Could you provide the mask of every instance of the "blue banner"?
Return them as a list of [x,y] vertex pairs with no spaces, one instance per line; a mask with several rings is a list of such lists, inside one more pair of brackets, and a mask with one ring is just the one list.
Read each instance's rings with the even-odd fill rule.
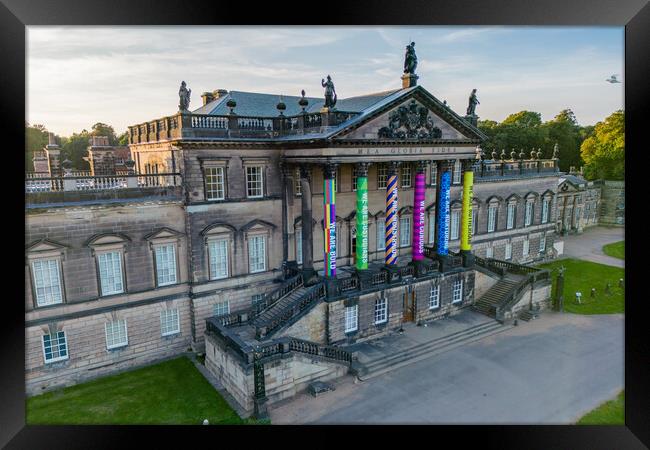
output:
[[438,222],[437,253],[441,255],[448,255],[449,228],[449,223],[450,219],[449,215],[450,199],[451,171],[445,171],[440,178],[438,200],[439,209],[436,219]]

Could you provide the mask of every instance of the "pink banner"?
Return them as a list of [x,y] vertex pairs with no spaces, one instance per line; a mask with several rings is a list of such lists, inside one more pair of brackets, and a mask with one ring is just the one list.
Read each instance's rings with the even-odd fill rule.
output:
[[412,257],[413,261],[421,261],[424,257],[424,217],[425,211],[424,207],[425,201],[425,174],[417,172],[415,176],[414,205],[413,208],[413,222],[414,224],[412,246]]

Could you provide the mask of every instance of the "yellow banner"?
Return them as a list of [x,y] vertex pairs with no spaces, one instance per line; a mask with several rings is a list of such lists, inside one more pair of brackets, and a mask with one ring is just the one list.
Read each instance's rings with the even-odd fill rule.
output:
[[461,222],[461,242],[460,249],[468,251],[471,250],[472,222],[472,208],[473,186],[473,171],[469,170],[469,171],[464,172],[463,183],[462,215]]

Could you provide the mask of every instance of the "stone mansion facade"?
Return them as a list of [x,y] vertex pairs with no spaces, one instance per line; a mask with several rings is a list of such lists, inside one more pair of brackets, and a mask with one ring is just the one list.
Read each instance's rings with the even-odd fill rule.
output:
[[[325,106],[322,98],[284,96],[223,90],[202,94],[203,106],[129,127],[129,157],[120,173],[76,176],[67,162],[38,154],[62,174],[29,178],[26,183],[26,384],[29,395],[191,350],[205,351],[208,368],[219,373],[228,358],[236,359],[239,368],[224,375],[223,383],[247,411],[271,389],[259,356],[271,338],[293,339],[273,344],[289,353],[306,350],[347,361],[344,345],[386,333],[404,322],[432,320],[472,306],[496,281],[484,274],[510,269],[526,272],[521,287],[532,292],[549,284],[522,265],[556,257],[559,176],[556,153],[551,150],[488,157],[479,148],[485,137],[476,126],[476,115],[460,116],[417,83],[417,76],[404,74],[402,89],[337,100],[336,106]],[[509,309],[498,306],[491,311],[498,318],[507,318]],[[58,156],[56,143],[50,142],[49,152]],[[326,374],[341,374],[339,365]]]

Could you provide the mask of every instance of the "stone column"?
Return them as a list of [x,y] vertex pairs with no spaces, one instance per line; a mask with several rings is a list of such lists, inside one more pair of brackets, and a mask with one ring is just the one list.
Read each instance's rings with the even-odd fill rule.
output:
[[461,225],[461,239],[460,252],[463,257],[463,263],[465,267],[472,266],[473,260],[471,249],[472,227],[472,210],[473,188],[473,179],[472,160],[462,160],[463,180],[462,212]]
[[366,270],[368,267],[368,169],[369,163],[366,162],[356,163],[355,168],[357,177],[356,200],[356,270]]
[[290,188],[289,177],[290,172],[287,163],[281,160],[280,165],[280,169],[282,177],[282,233],[283,265],[286,265],[288,261],[288,223],[287,216],[289,195],[292,193]]
[[302,251],[303,279],[305,283],[315,274],[313,267],[313,253],[312,220],[312,197],[310,183],[310,174],[309,167],[305,165],[300,165],[300,172],[301,200],[302,241]]
[[425,187],[425,173],[426,161],[419,161],[416,168],[413,210],[413,225],[412,254],[412,258],[413,262],[420,261],[424,258],[424,223]]
[[449,226],[450,218],[449,214],[450,198],[451,172],[454,164],[454,160],[447,160],[439,162],[438,170],[439,178],[436,206],[436,252],[440,265],[440,270],[445,271],[447,264],[449,233]]
[[336,278],[336,247],[337,243],[336,228],[336,211],[335,207],[336,187],[336,164],[326,164],[324,167],[324,184],[323,193],[324,215],[324,272],[325,278],[330,279]]
[[399,162],[391,162],[388,170],[386,188],[386,207],[385,230],[385,264],[389,266],[393,266],[397,264],[398,246],[397,240],[398,218],[398,180],[397,171],[399,166]]

